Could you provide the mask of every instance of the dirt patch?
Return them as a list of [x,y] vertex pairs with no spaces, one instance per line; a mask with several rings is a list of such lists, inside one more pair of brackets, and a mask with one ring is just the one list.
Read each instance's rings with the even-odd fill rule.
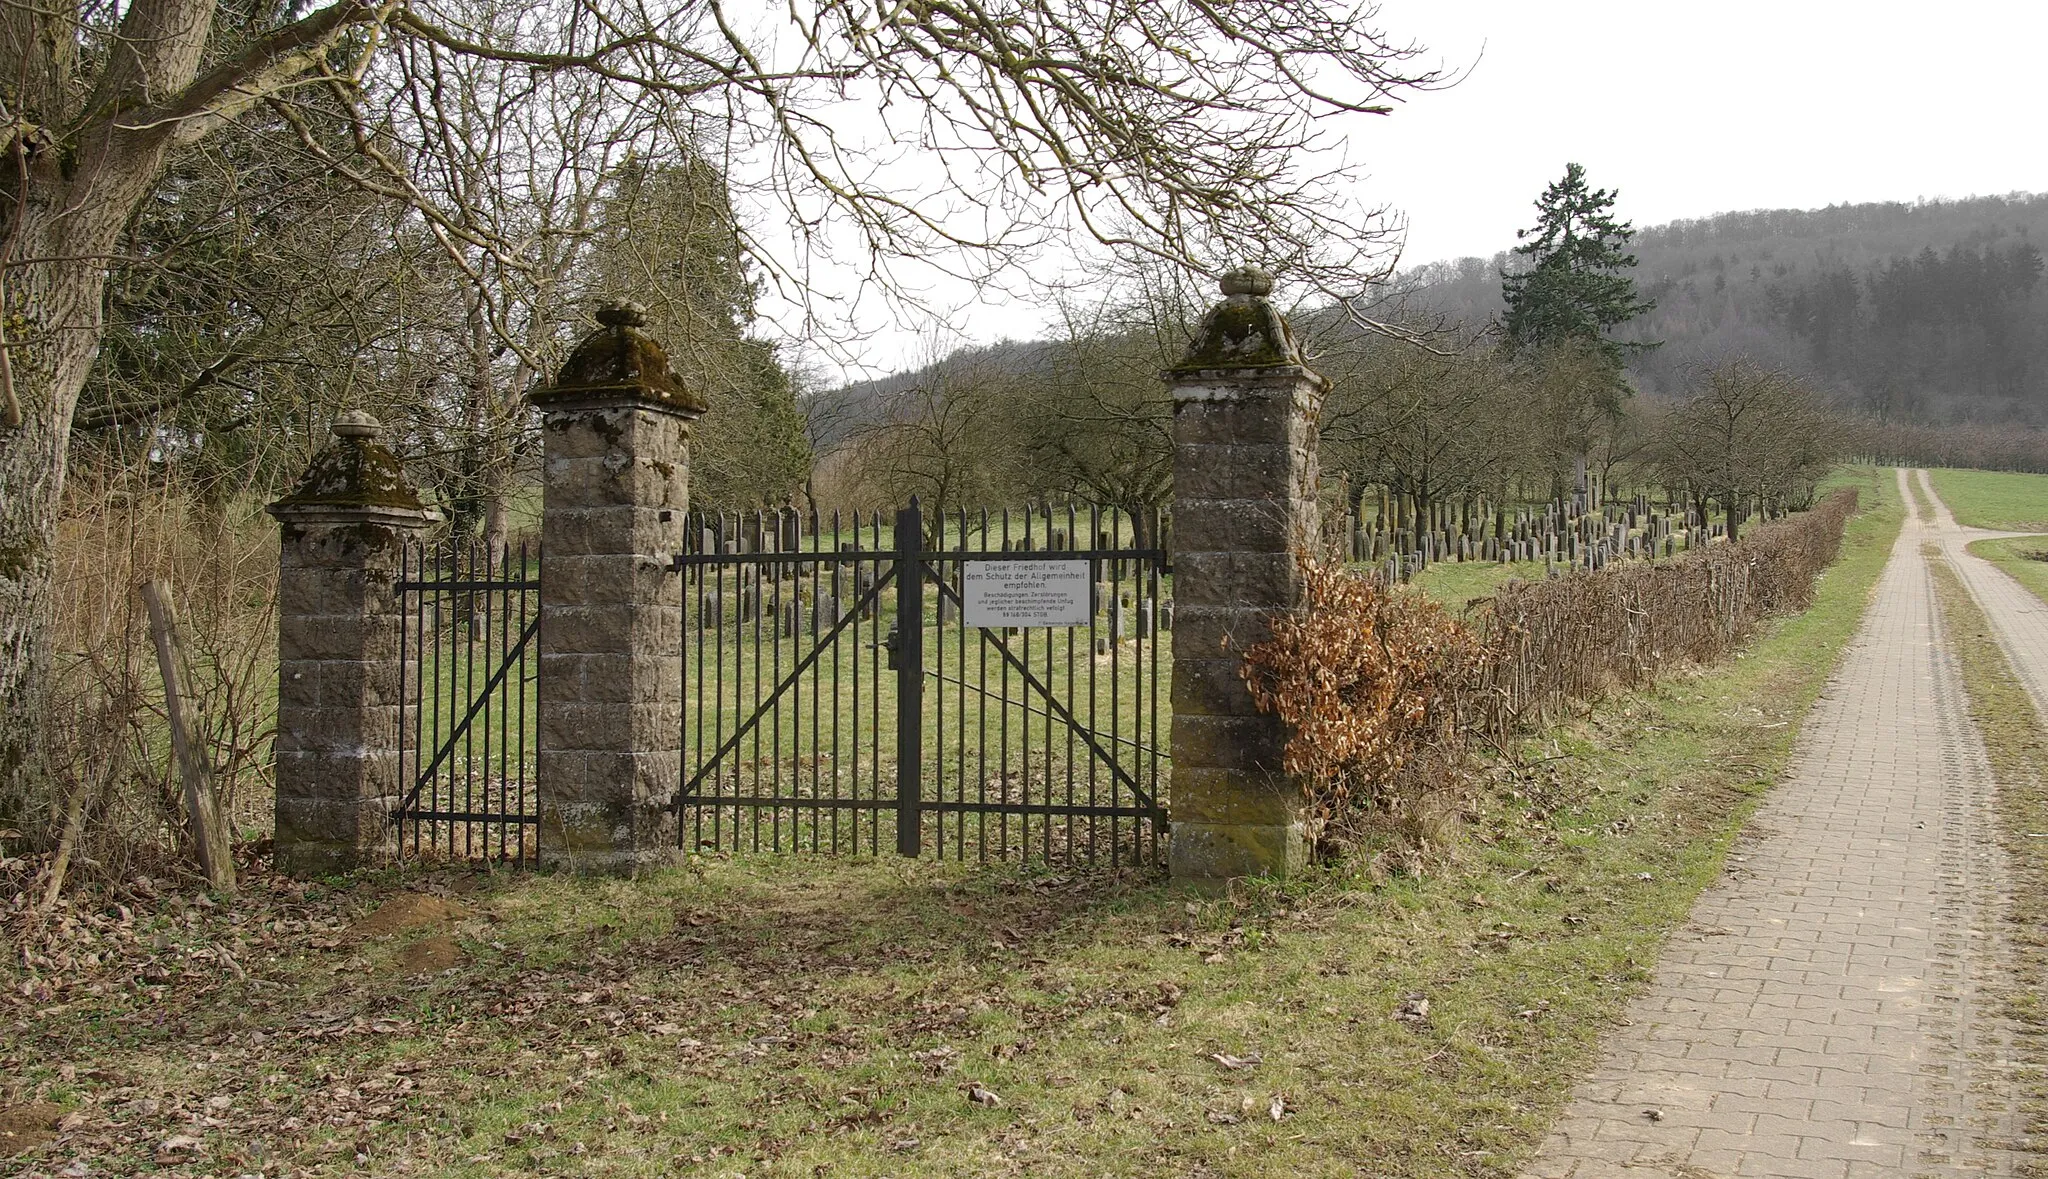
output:
[[61,1107],[47,1103],[33,1103],[24,1106],[0,1107],[0,1157],[8,1157],[34,1149],[54,1138],[65,1112]]
[[465,959],[465,955],[453,939],[444,935],[430,937],[405,947],[397,956],[395,964],[400,973],[411,975],[436,973],[457,966]]
[[468,916],[470,911],[459,903],[420,893],[404,892],[392,897],[371,914],[348,926],[347,935],[356,938],[377,938],[453,922]]

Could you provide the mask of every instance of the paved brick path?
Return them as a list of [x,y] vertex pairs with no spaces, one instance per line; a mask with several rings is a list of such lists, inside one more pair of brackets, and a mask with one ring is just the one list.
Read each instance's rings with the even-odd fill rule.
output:
[[1923,525],[1910,513],[1858,633],[1802,731],[1788,778],[1773,792],[1732,857],[1727,876],[1701,896],[1690,924],[1668,942],[1652,985],[1610,1040],[1603,1063],[1583,1082],[1526,1176],[1530,1179],[1733,1179],[1737,1177],[2015,1175],[2005,1034],[1990,993],[2002,955],[1995,940],[2003,866],[1990,808],[1993,784],[1942,634],[1922,543],[1950,544],[1954,524]]

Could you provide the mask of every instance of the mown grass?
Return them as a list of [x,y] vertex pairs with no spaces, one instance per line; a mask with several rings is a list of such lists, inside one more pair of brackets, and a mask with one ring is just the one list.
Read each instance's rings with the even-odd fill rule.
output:
[[2048,475],[1952,469],[1933,469],[1929,472],[1936,494],[1947,505],[1958,522],[1966,526],[2007,531],[2048,532]]
[[[307,1175],[1256,1175],[1513,1176],[1701,890],[1716,877],[1733,836],[1785,763],[1796,728],[1860,617],[1902,517],[1888,473],[1863,472],[1864,506],[1811,611],[1773,626],[1733,663],[1610,700],[1486,768],[1463,803],[1461,836],[1415,861],[1360,860],[1281,885],[1251,883],[1221,897],[1195,895],[1150,878],[899,861],[716,856],[630,882],[451,873],[378,874],[343,883],[342,903],[365,912],[401,889],[465,893],[468,917],[390,937],[336,935],[243,954],[247,983],[220,975],[208,989],[124,988],[58,1003],[6,1029],[0,1064],[85,1118],[52,1152],[97,1142],[91,1165],[107,1174],[153,1170],[152,1150],[173,1132],[202,1139],[200,1161],[163,1165],[187,1173],[261,1169]],[[436,973],[408,973],[435,938],[460,961]],[[168,946],[195,935],[172,921],[157,933]]]
[[1488,597],[1513,579],[1540,580],[1547,576],[1545,562],[1506,562],[1471,561],[1467,562],[1437,562],[1415,575],[1410,584],[1454,612],[1462,610],[1474,601]]

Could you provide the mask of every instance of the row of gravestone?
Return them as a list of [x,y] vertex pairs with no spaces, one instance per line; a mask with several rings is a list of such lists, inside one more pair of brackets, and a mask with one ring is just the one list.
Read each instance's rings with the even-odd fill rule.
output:
[[[794,513],[754,520],[730,521],[718,528],[700,526],[694,530],[698,554],[767,554],[818,551],[817,538],[820,534],[806,528],[802,517]],[[992,552],[1026,552],[1067,551],[1078,548],[1087,538],[1087,532],[1053,526],[1034,536],[1009,538],[987,536],[971,547]],[[1115,550],[1119,545],[1118,532],[1103,529],[1095,535],[1098,550]],[[836,547],[842,554],[862,551],[857,541],[839,541]],[[879,538],[882,531],[876,526],[873,534]],[[871,541],[866,550],[872,552],[875,544]],[[870,530],[857,528],[864,536]]]

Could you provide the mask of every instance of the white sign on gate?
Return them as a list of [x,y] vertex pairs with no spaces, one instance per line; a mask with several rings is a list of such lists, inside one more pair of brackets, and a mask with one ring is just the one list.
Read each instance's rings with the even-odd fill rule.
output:
[[1067,627],[1088,625],[1091,614],[1091,589],[1088,560],[972,560],[963,562],[963,619],[966,625],[981,627]]

